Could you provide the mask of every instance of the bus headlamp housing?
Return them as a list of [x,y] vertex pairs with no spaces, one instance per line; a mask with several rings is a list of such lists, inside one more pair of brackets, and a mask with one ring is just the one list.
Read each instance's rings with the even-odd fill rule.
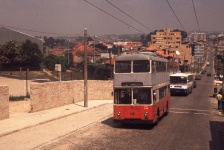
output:
[[119,112],[118,111],[117,117],[120,118],[121,113]]
[[144,113],[145,119],[148,119],[148,112],[146,112]]

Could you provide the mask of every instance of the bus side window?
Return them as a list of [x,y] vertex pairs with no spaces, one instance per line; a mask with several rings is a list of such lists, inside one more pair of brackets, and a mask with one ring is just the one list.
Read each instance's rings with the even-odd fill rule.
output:
[[156,102],[156,91],[154,89],[153,94],[153,101]]
[[156,62],[154,61],[152,61],[152,73],[155,73],[156,71]]

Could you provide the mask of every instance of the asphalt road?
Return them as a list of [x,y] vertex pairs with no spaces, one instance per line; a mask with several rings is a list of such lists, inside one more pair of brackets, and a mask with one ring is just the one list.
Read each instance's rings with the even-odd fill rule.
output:
[[[38,126],[21,131],[1,138],[0,146],[4,149],[20,149],[67,150],[112,150],[116,149],[123,150],[136,150],[140,149],[161,150],[161,149],[168,150],[224,150],[224,116],[217,111],[217,101],[212,97],[214,85],[213,82],[213,76],[210,77],[203,74],[201,80],[197,81],[197,87],[187,96],[171,96],[171,104],[170,113],[166,116],[162,118],[157,126],[151,125],[141,125],[129,124],[131,125],[114,124],[112,116],[112,105],[108,105],[78,114],[73,115]],[[82,124],[91,120],[95,120],[94,124],[86,125],[82,128],[75,129],[73,124]],[[212,55],[209,58],[211,64],[207,69],[212,69]],[[85,122],[81,121],[83,118],[87,118]],[[101,120],[97,119],[101,115]]]
[[[213,77],[203,75],[201,80],[197,81],[197,87],[187,96],[171,96],[171,104],[170,113],[166,116],[162,118],[157,126],[151,125],[138,125],[132,124],[126,125],[118,124],[114,124],[112,116],[97,122],[76,132],[68,134],[64,137],[42,147],[40,148],[44,150],[56,149],[60,150],[65,149],[76,150],[87,150],[91,149],[108,150],[120,149],[125,150],[136,150],[140,149],[161,150],[161,149],[168,150],[224,150],[224,116],[218,113],[216,100],[212,97],[214,85],[213,82]],[[212,69],[208,67],[207,69]]]

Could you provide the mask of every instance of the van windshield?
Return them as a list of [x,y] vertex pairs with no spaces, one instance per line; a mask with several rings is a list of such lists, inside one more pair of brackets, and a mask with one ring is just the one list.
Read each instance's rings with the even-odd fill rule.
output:
[[175,84],[183,84],[187,83],[187,78],[185,77],[170,77],[170,83]]

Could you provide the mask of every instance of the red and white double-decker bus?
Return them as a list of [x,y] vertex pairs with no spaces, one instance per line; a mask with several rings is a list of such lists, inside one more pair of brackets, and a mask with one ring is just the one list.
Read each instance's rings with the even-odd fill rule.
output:
[[114,123],[142,123],[157,124],[160,117],[164,114],[168,114],[170,103],[170,90],[169,92],[170,81],[167,63],[167,59],[161,57],[151,52],[135,52],[137,53],[124,54],[119,56],[115,58],[114,71],[114,81],[113,85],[114,93]]

